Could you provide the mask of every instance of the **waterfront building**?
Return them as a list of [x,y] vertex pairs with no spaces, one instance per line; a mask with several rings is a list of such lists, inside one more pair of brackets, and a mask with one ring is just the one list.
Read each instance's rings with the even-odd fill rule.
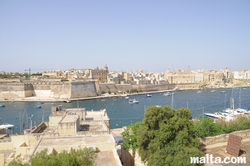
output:
[[233,74],[233,78],[236,79],[242,79],[243,80],[244,79],[249,80],[250,78],[250,70],[244,70],[242,71],[234,71]]
[[[30,129],[24,130],[24,134],[16,135],[8,135],[4,134],[0,135],[0,161],[4,162],[0,162],[0,166],[5,166],[10,162],[18,155],[20,155],[24,162],[28,162],[30,158],[38,152],[47,148],[49,151],[49,153],[57,154],[64,150],[69,151],[72,149],[86,148],[84,147],[90,148],[96,151],[97,157],[95,161],[95,165],[114,165],[121,166],[121,161],[120,163],[119,157],[116,151],[116,145],[115,141],[113,137],[110,133],[109,118],[106,109],[104,109],[97,111],[92,110],[90,111],[86,111],[85,108],[68,108],[66,109],[59,105],[60,106],[53,106],[51,110],[52,112],[49,118],[49,122],[43,122],[33,129],[31,124]],[[104,157],[106,163],[101,162]]]
[[167,79],[170,84],[191,83],[195,83],[195,74],[190,72],[191,71],[186,70],[180,71],[182,70],[178,70],[174,72],[167,72],[165,77],[167,77]]

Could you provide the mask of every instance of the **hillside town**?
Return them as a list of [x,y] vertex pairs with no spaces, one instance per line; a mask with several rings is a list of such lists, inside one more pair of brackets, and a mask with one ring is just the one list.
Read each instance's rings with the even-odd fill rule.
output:
[[[199,70],[195,71],[185,70],[168,70],[164,73],[150,73],[143,70],[129,73],[109,71],[107,64],[103,69],[72,69],[63,71],[48,71],[40,73],[31,73],[30,69],[28,73],[9,73],[1,72],[0,87],[0,99],[11,104],[16,100],[25,101],[30,99],[35,100],[68,100],[77,99],[85,97],[99,97],[105,93],[128,93],[134,89],[144,92],[160,90],[185,89],[224,88],[229,88],[235,86],[250,86],[250,70],[238,71],[230,71],[229,69],[215,70]],[[86,110],[86,108],[65,108],[60,105],[52,105],[51,109],[51,113],[47,121],[43,121],[37,126],[32,126],[32,120],[30,116],[31,125],[26,129],[23,127],[21,134],[7,134],[7,128],[0,128],[0,166],[6,166],[14,160],[19,155],[23,163],[28,163],[32,157],[43,150],[48,149],[48,154],[56,155],[63,152],[64,150],[69,151],[73,149],[77,150],[83,148],[87,148],[93,150],[97,156],[94,161],[95,165],[115,165],[120,166],[147,165],[141,161],[140,156],[132,151],[128,151],[123,148],[123,139],[121,134],[127,128],[125,127],[114,129],[110,129],[110,119],[106,109],[96,110]],[[202,140],[203,146],[209,150],[220,147],[225,146],[229,136],[223,136],[209,138]],[[242,137],[245,141],[249,141],[249,129],[236,134]]]
[[[41,72],[31,73],[32,69],[27,70],[23,73],[13,72],[0,72],[1,77],[0,82],[19,82],[24,81],[24,78],[10,77],[22,74],[27,74],[31,75],[30,80],[53,81],[91,81],[95,81],[99,83],[120,84],[143,85],[151,85],[174,84],[200,84],[200,86],[210,86],[215,88],[228,86],[235,85],[241,85],[245,86],[250,85],[248,81],[250,78],[250,70],[232,71],[226,68],[219,70],[206,70],[202,69],[200,70],[196,70],[182,69],[172,70],[168,69],[167,71],[159,73],[147,72],[143,70],[132,72],[118,72],[110,70],[106,64],[103,68],[96,67],[95,69],[71,69],[67,70],[47,71]],[[13,79],[6,79],[6,75]]]

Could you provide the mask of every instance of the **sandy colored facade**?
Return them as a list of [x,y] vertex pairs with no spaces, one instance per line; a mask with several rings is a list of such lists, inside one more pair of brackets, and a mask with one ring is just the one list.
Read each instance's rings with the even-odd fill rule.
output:
[[[109,118],[107,113],[105,109],[97,111],[87,111],[83,108],[75,108],[65,109],[60,106],[55,106],[51,108],[52,112],[49,118],[49,122],[44,122],[39,125],[33,130],[25,130],[24,133],[26,134],[18,135],[9,135],[2,134],[0,138],[0,166],[6,166],[10,162],[18,155],[20,154],[24,162],[28,162],[30,158],[38,152],[46,148],[48,149],[49,153],[57,154],[64,150],[69,150],[72,148],[76,149],[83,148],[87,147],[95,150],[97,154],[97,158],[95,161],[97,165],[115,165],[122,166],[120,160],[115,148],[116,144],[114,138],[110,133],[109,126]],[[108,159],[104,164],[101,160],[106,157],[107,158],[106,154],[109,154]]]

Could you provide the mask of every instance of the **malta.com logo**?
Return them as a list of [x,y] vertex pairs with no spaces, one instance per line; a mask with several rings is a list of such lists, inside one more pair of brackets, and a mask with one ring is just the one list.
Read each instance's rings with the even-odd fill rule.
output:
[[225,158],[219,157],[215,157],[211,154],[207,154],[203,157],[190,157],[190,163],[193,164],[231,164],[229,163],[236,164],[246,164],[246,157],[223,157]]

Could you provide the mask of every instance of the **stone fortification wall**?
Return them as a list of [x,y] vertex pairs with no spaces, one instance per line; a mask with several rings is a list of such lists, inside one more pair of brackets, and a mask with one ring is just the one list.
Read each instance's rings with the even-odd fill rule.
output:
[[13,99],[29,97],[34,96],[45,98],[53,98],[58,99],[73,98],[90,97],[97,96],[97,92],[99,88],[95,82],[93,81],[76,81],[72,82],[68,81],[64,82],[55,82],[33,81],[27,81],[29,82],[21,83],[0,83],[0,99]]
[[22,81],[19,80],[21,79],[15,78],[17,79],[0,79],[0,83],[12,83],[17,82],[17,83]]
[[200,89],[200,84],[196,83],[190,83],[188,84],[176,84],[176,88],[177,87],[180,89],[186,89],[184,90],[191,89]]
[[47,97],[47,98],[51,97],[51,92],[50,88],[51,90],[50,86],[51,87],[50,83],[46,82],[36,82],[32,84],[33,86],[34,92],[34,96],[43,97]]
[[[29,87],[27,86],[29,85],[22,83],[1,83],[0,86],[0,98],[5,99],[22,98],[27,96],[24,96],[29,94],[30,93],[25,94],[24,91],[25,93],[25,86]],[[29,89],[28,87],[27,89]]]
[[24,96],[27,97],[34,96],[35,95],[34,92],[34,88],[32,84],[25,84],[24,87]]
[[71,98],[75,98],[88,97],[92,97],[97,96],[97,92],[96,85],[94,81],[73,81],[75,82],[71,82]]
[[135,89],[143,91],[143,92],[156,91],[168,90],[173,89],[175,88],[175,84],[162,84],[160,85],[132,85],[132,88]]
[[142,92],[151,91],[159,91],[173,89],[175,88],[175,84],[170,84],[154,85],[138,85],[122,84],[106,84],[102,83],[104,84],[99,84],[100,90],[100,92],[109,92],[109,91],[113,93],[121,92],[125,92],[129,91],[133,89],[137,89],[139,91],[144,91]]
[[65,82],[56,82],[51,84],[51,96],[54,98],[71,98],[71,82],[67,82],[69,81]]

